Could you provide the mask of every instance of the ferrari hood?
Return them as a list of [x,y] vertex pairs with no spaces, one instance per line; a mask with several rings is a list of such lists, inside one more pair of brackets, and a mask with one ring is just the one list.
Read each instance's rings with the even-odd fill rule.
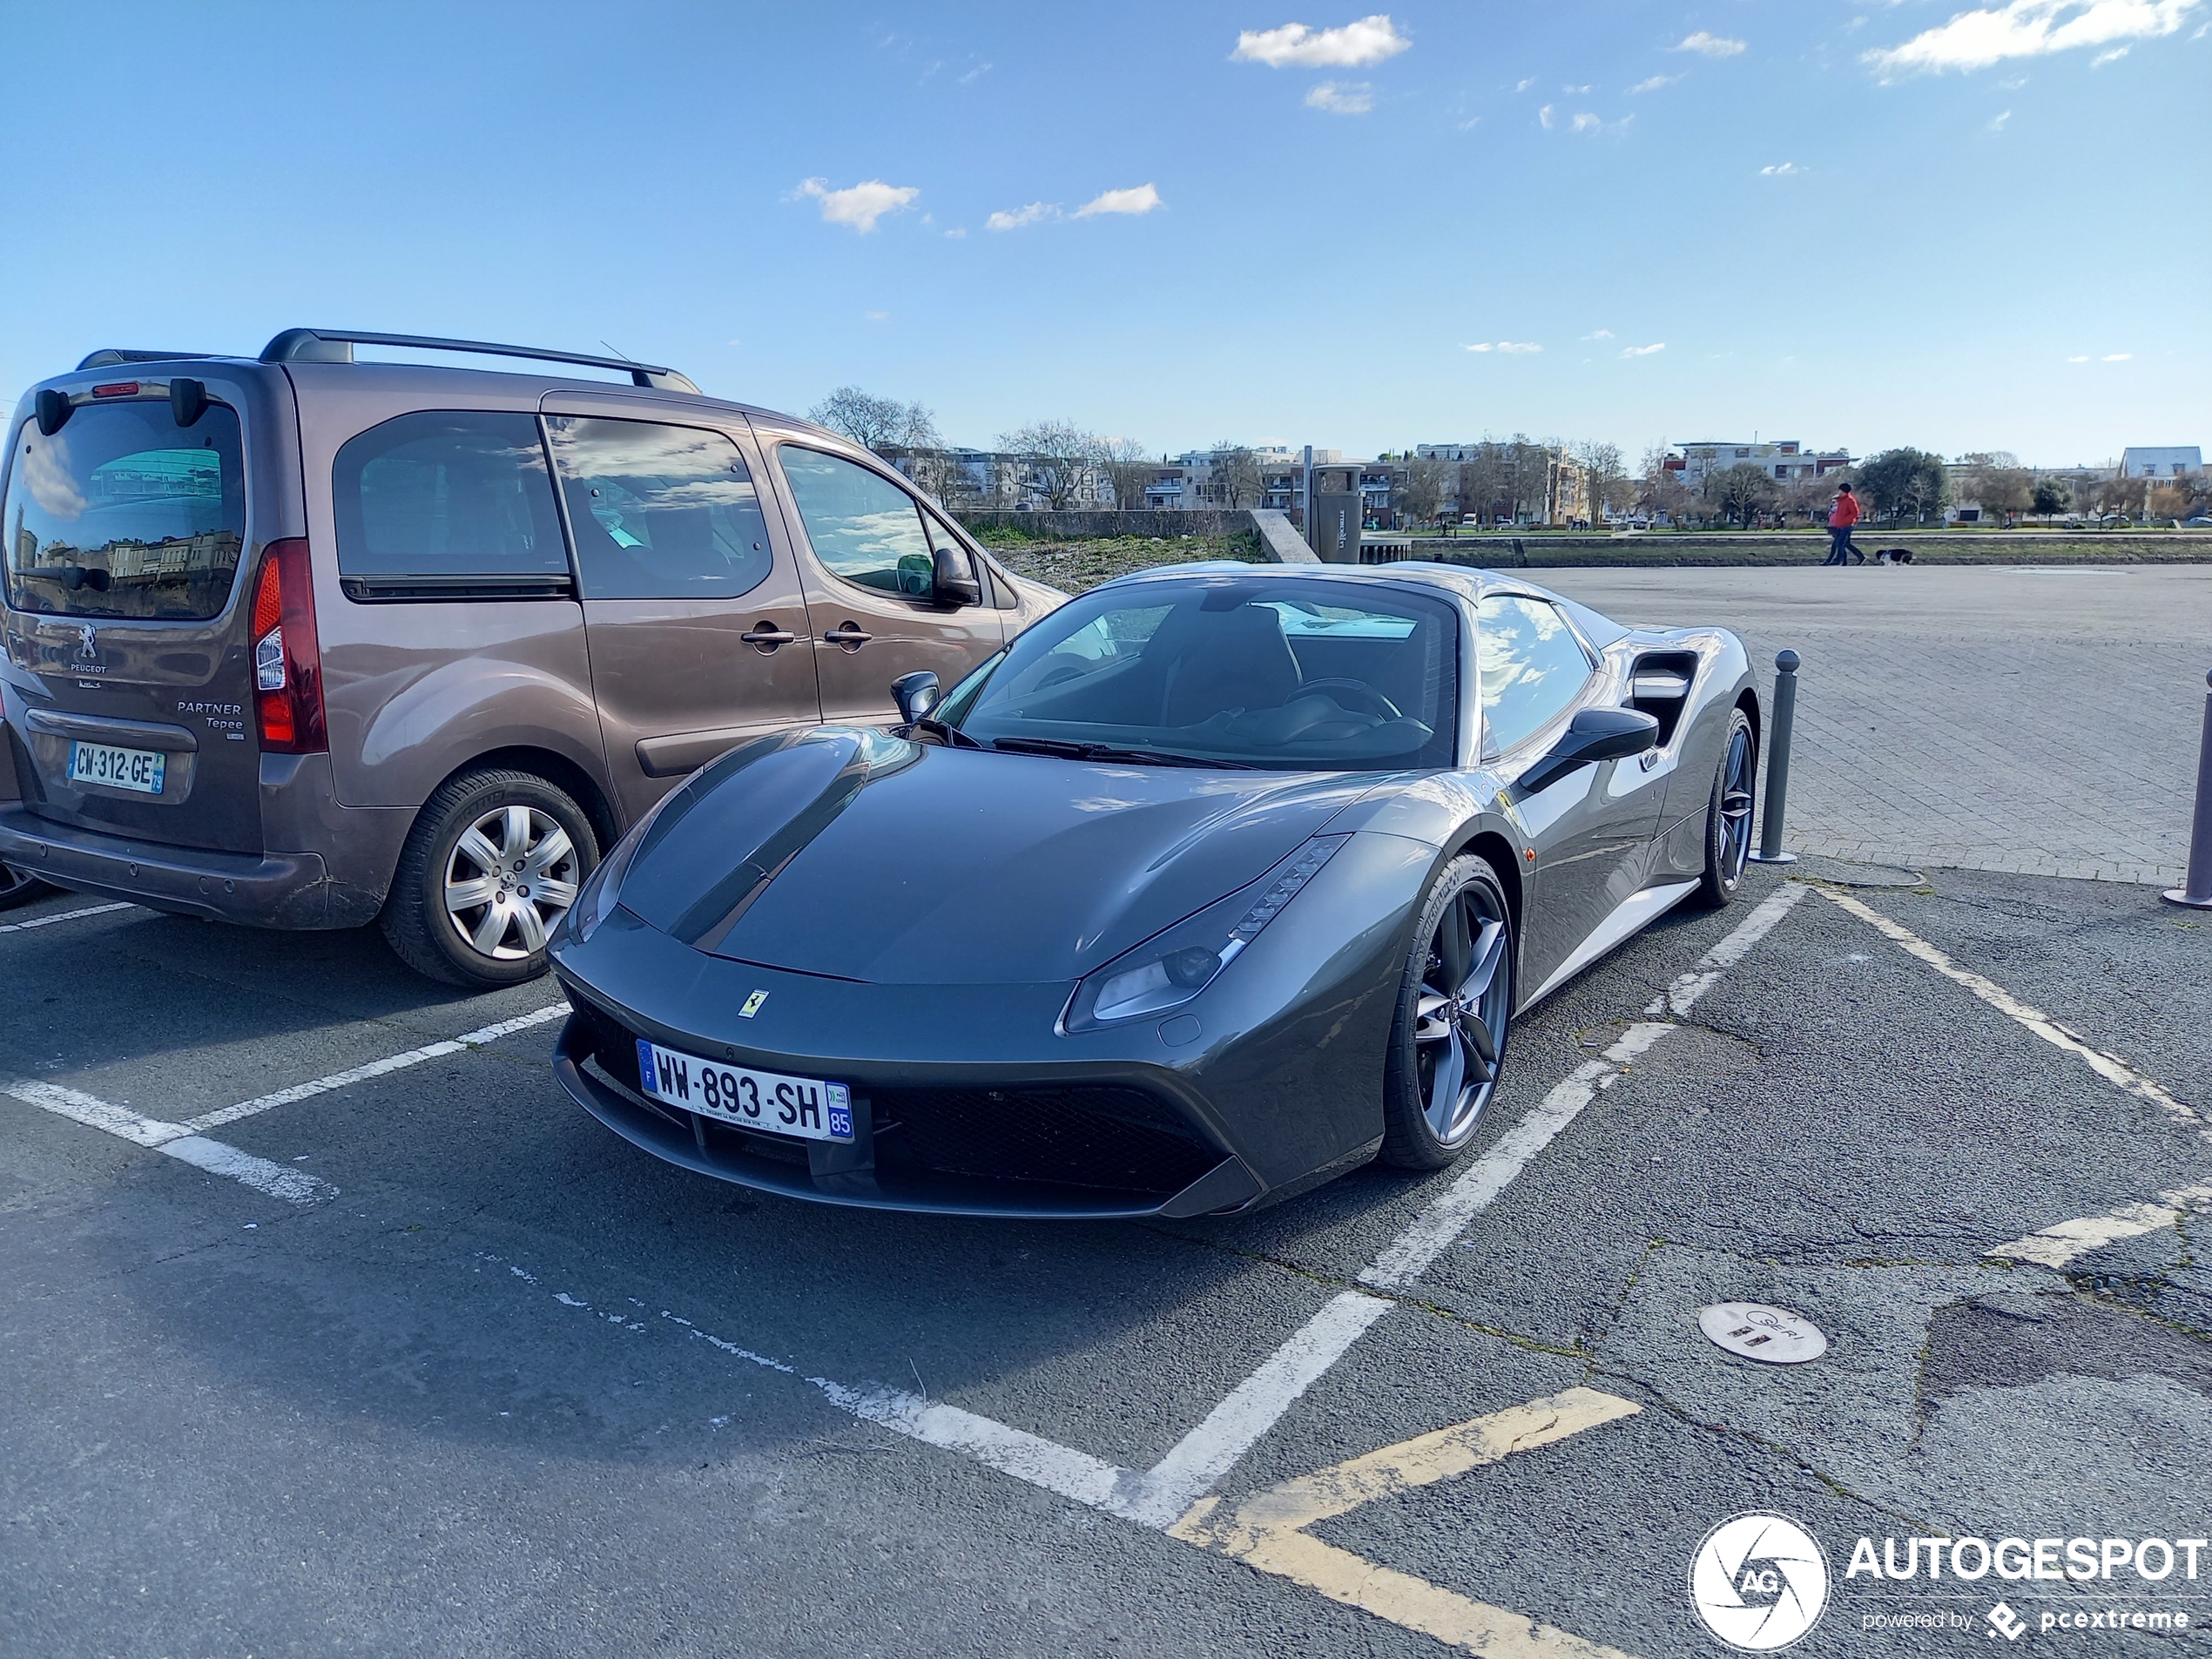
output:
[[827,727],[763,738],[721,759],[687,783],[655,819],[622,881],[620,904],[654,927],[717,955],[796,971],[878,983],[1010,983],[1073,980],[1186,915],[1259,878],[1372,785],[1367,777],[1136,766],[914,745],[871,730]]

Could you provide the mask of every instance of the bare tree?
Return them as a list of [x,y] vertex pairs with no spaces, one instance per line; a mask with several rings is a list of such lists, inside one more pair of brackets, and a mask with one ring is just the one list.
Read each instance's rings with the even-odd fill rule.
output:
[[1616,511],[1629,505],[1631,492],[1628,489],[1622,455],[1618,446],[1608,442],[1587,441],[1572,445],[1571,452],[1584,469],[1593,523],[1609,511]]
[[1764,468],[1745,461],[1705,477],[1703,488],[1706,500],[1720,509],[1724,517],[1735,518],[1748,528],[1755,514],[1777,499],[1776,482]]
[[1102,438],[1097,441],[1097,462],[1111,485],[1116,510],[1134,510],[1146,506],[1145,489],[1158,472],[1158,463],[1152,460],[1149,450],[1136,440],[1126,438]]
[[1406,462],[1406,482],[1400,501],[1404,511],[1412,519],[1433,521],[1439,516],[1450,480],[1450,463],[1433,459],[1414,458]]
[[1097,473],[1098,440],[1069,421],[1043,421],[1001,435],[998,446],[1018,458],[1027,471],[1028,482],[1043,496],[1048,509],[1058,510],[1073,507]]
[[1257,504],[1260,492],[1260,469],[1257,457],[1248,447],[1224,441],[1214,447],[1211,465],[1211,490],[1217,505],[1231,509]]
[[911,406],[869,394],[855,386],[839,387],[808,413],[810,419],[877,453],[906,443],[916,414],[928,425],[928,414],[918,404]]

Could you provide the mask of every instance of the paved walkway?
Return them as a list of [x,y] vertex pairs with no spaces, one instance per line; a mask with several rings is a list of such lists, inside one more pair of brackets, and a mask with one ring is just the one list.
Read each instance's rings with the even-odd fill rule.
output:
[[2212,640],[2212,567],[1841,569],[1614,570],[1565,570],[1534,574],[1540,582],[1627,623],[1666,625],[1718,621],[1746,638],[1770,695],[1775,651],[1790,645],[1804,657],[1786,846],[1856,860],[2174,885],[2182,880]]

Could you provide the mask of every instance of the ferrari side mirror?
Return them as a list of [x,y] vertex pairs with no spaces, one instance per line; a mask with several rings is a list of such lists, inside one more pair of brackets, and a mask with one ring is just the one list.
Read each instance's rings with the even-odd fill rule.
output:
[[1516,780],[1516,792],[1523,797],[1534,794],[1583,765],[1642,755],[1656,747],[1660,722],[1651,714],[1631,709],[1594,707],[1578,711],[1549,752]]
[[978,605],[981,599],[981,584],[963,553],[949,546],[934,549],[933,597],[938,603],[955,606]]
[[940,683],[936,674],[929,671],[918,671],[900,677],[893,682],[890,690],[900,712],[901,723],[909,725],[931,712],[940,701]]

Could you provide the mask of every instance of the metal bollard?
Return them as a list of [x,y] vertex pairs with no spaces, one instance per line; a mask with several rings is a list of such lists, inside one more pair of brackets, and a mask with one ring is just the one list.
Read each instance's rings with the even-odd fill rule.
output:
[[1795,863],[1797,855],[1781,850],[1797,676],[1801,660],[1796,651],[1785,649],[1777,654],[1772,727],[1767,768],[1767,782],[1759,850],[1750,855],[1753,860],[1768,864]]
[[[2212,908],[2212,693],[2208,695],[2195,797],[2192,836],[2185,887],[2163,892],[2163,899],[2175,904],[2200,908]],[[2212,686],[2212,672],[2207,672],[2208,686]]]

